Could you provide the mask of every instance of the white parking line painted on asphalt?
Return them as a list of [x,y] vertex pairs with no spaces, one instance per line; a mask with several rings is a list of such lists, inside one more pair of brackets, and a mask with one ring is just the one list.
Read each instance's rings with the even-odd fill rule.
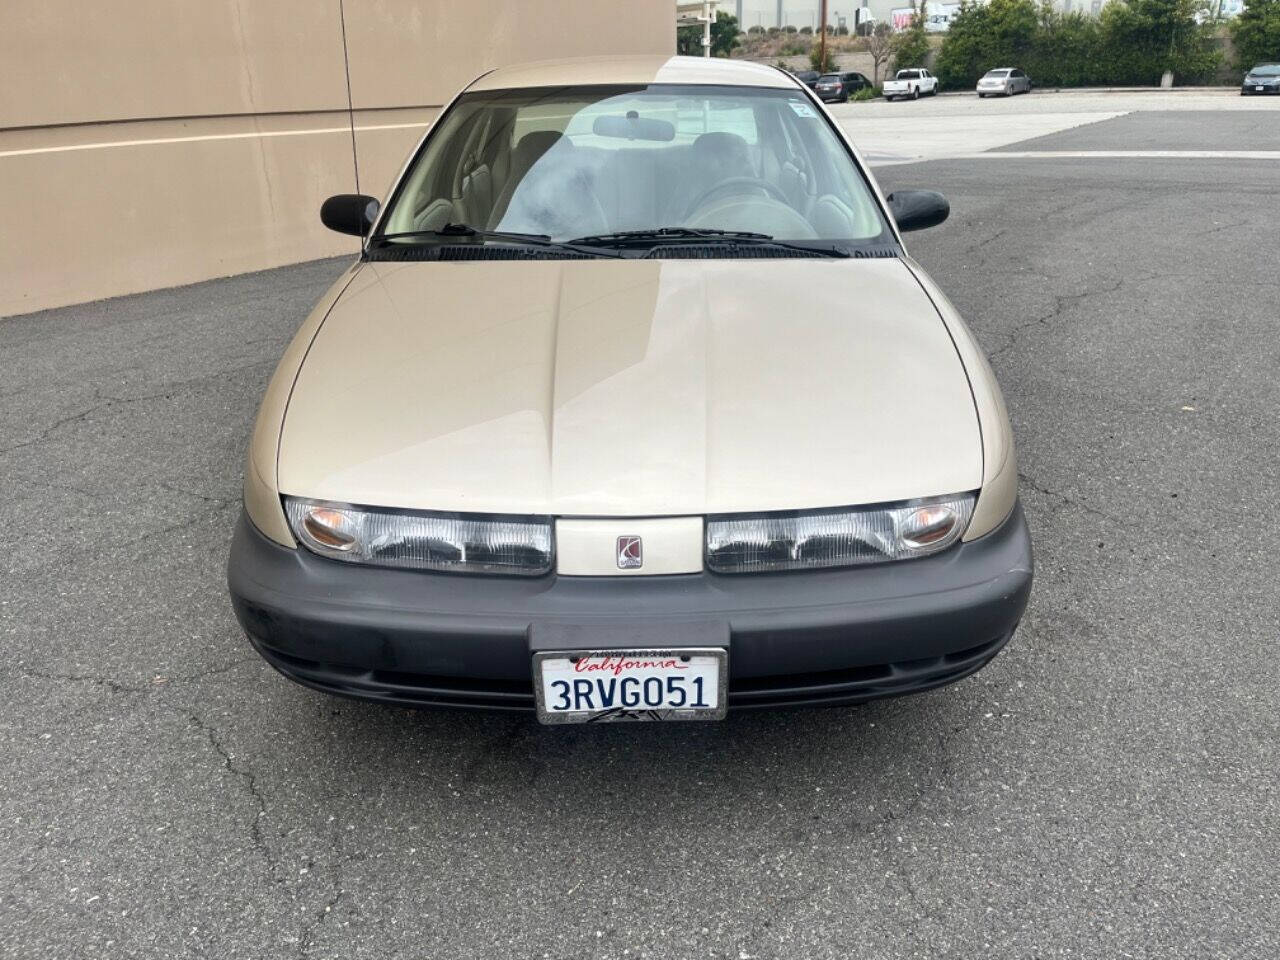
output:
[[[907,103],[872,102],[841,104],[828,108],[873,167],[944,159],[991,158],[989,151],[1019,145],[1028,140],[1134,114],[1150,112],[1206,111],[1218,114],[1246,111],[1256,115],[1270,113],[1280,120],[1280,98],[1243,98],[1233,89],[1113,92],[1101,91],[1076,91],[992,100],[968,96],[946,96]],[[1114,152],[1026,152],[1002,152],[993,156],[1054,159],[1088,158],[1251,159],[1273,159],[1269,152],[1233,151],[1221,154],[1194,151]]]
[[1086,112],[1062,112],[914,117],[867,114],[852,116],[841,114],[836,117],[861,151],[873,163],[897,163],[950,158],[988,150],[1124,116],[1129,110]]
[[868,156],[868,163],[872,166],[886,166],[918,163],[941,159],[952,160],[1067,159],[1216,159],[1280,161],[1280,151],[1256,150],[1137,150],[1133,151],[1115,150],[1093,151],[994,151],[953,154],[942,157],[897,157],[873,154]]

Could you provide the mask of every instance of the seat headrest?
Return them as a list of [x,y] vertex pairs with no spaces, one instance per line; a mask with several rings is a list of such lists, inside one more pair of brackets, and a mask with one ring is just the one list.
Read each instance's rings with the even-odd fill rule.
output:
[[563,134],[558,131],[533,131],[521,137],[514,150],[513,162],[524,170],[530,167],[548,151],[559,144],[565,147],[572,146],[572,142],[564,138]]
[[725,176],[738,176],[751,175],[753,171],[748,144],[740,135],[726,132],[711,132],[699,135],[692,144],[692,151],[700,164],[711,164],[719,168]]
[[729,157],[737,155],[745,158],[749,156],[748,144],[740,135],[726,132],[710,132],[699,135],[693,142],[693,148],[695,152]]

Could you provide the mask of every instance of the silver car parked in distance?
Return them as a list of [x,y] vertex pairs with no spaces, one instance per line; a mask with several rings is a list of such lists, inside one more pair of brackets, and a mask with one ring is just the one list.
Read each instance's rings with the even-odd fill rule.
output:
[[1031,80],[1023,70],[1016,68],[997,68],[989,71],[979,80],[976,88],[979,98],[989,95],[998,95],[1011,96],[1018,93],[1029,93],[1032,87]]

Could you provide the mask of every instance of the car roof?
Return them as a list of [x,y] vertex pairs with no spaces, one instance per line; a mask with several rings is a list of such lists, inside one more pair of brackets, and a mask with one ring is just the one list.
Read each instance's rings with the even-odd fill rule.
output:
[[798,87],[795,78],[773,67],[747,61],[683,56],[621,56],[547,60],[498,68],[480,77],[468,89],[474,91],[560,86],[623,85],[658,83],[766,87],[786,89]]

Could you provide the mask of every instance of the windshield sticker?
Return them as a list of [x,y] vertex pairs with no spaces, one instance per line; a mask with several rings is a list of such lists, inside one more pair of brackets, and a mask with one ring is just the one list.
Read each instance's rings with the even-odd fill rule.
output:
[[796,115],[805,118],[814,118],[816,115],[809,105],[797,101],[787,100],[788,104]]

